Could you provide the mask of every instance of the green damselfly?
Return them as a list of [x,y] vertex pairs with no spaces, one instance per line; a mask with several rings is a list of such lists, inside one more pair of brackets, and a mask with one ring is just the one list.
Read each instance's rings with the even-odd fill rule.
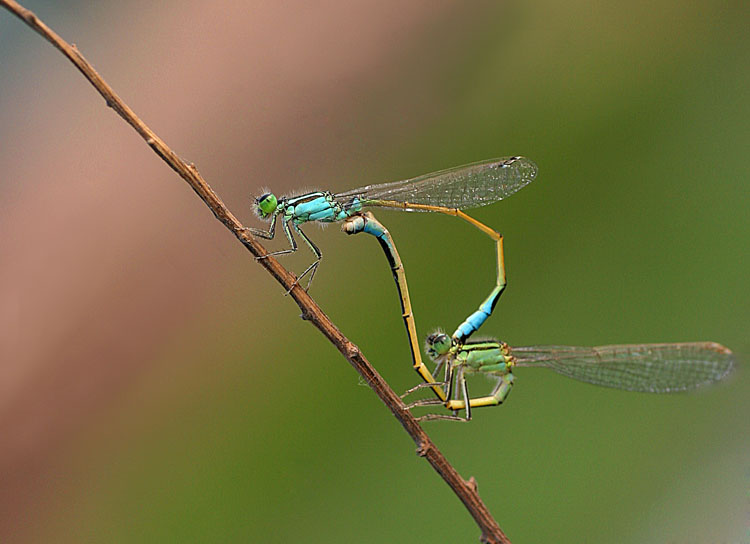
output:
[[487,205],[510,196],[534,180],[537,173],[536,164],[523,157],[511,157],[483,161],[448,169],[407,180],[368,186],[336,194],[326,191],[318,191],[296,196],[285,196],[278,199],[273,193],[265,193],[255,200],[255,210],[259,217],[270,222],[270,229],[245,228],[252,234],[267,239],[274,239],[277,219],[281,220],[281,224],[291,248],[270,253],[259,258],[288,254],[298,250],[292,229],[300,236],[315,255],[315,261],[296,279],[297,284],[305,275],[310,274],[306,289],[310,287],[317,268],[322,258],[322,252],[301,229],[301,225],[310,222],[328,223],[341,221],[353,216],[368,207],[379,207],[409,211],[430,211],[456,216],[470,223],[492,238],[498,246],[498,285],[502,280],[502,237],[492,229],[465,214],[462,210]]
[[[461,343],[443,333],[436,333],[427,338],[428,354],[437,363],[436,374],[445,366],[445,378],[441,385],[448,388],[447,401],[432,399],[414,402],[410,407],[437,404],[444,404],[453,415],[429,414],[422,419],[447,419],[470,420],[472,407],[500,405],[509,393],[514,381],[513,370],[518,367],[544,367],[571,378],[596,385],[637,392],[666,393],[686,391],[717,382],[727,376],[733,367],[734,357],[729,349],[717,343],[704,342],[612,345],[593,347],[563,346],[534,346],[512,347],[505,343],[493,340]],[[465,375],[474,373],[494,376],[498,381],[489,396],[470,398]],[[459,410],[464,410],[465,417],[458,417]]]

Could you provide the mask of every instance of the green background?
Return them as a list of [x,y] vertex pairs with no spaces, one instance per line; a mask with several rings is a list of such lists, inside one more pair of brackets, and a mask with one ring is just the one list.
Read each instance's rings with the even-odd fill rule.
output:
[[[740,368],[726,383],[694,394],[653,396],[587,386],[541,370],[519,369],[512,394],[504,406],[477,410],[471,424],[431,423],[424,426],[464,477],[475,476],[482,497],[512,542],[750,542],[750,381],[743,367],[749,351],[748,186],[750,47],[747,4],[726,2],[618,4],[540,2],[533,5],[488,3],[444,6],[410,27],[406,38],[367,77],[343,84],[333,102],[301,101],[295,114],[304,126],[308,109],[315,112],[309,135],[290,137],[289,150],[273,157],[287,169],[256,182],[253,170],[238,180],[217,168],[203,173],[247,224],[257,225],[246,198],[267,185],[280,192],[313,186],[336,190],[407,177],[484,158],[522,154],[539,164],[538,180],[508,200],[472,213],[505,235],[508,288],[482,333],[516,345],[629,343],[714,340],[736,351]],[[408,436],[330,344],[299,316],[299,309],[236,243],[214,255],[212,296],[163,335],[146,366],[98,405],[54,451],[53,483],[27,511],[25,541],[49,542],[475,542],[480,535],[462,505],[415,451]],[[325,256],[310,294],[399,393],[415,383],[391,275],[374,239],[343,236],[335,225],[323,231],[307,228]],[[406,266],[420,337],[439,327],[451,331],[488,294],[494,275],[492,246],[485,237],[453,218],[383,211],[377,214],[394,236]],[[210,140],[178,148],[200,167],[212,158],[243,170],[242,154],[223,153]],[[71,40],[93,22],[39,2],[34,8],[52,27],[63,26]],[[4,47],[50,48],[0,11]],[[187,195],[181,217],[203,231],[220,229]],[[117,72],[97,55],[95,38],[84,51],[117,87]],[[299,273],[310,259],[304,251],[281,262]],[[170,97],[133,96],[135,110]],[[189,192],[164,172],[161,179],[175,195]],[[237,71],[249,70],[261,51],[247,51]],[[2,69],[33,71],[33,58]],[[102,5],[92,19],[107,20],[109,7]],[[171,51],[172,63],[191,51]],[[291,30],[276,39],[294,42]],[[96,96],[89,102],[109,114]]]

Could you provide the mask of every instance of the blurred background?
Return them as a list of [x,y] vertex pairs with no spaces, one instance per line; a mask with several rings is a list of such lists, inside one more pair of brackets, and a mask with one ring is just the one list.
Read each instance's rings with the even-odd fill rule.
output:
[[[399,179],[485,158],[523,154],[539,164],[538,180],[508,200],[472,214],[505,234],[509,287],[482,333],[519,345],[717,340],[736,351],[740,368],[726,383],[692,394],[653,396],[596,388],[540,370],[521,369],[505,406],[477,410],[471,424],[430,423],[427,430],[465,478],[476,477],[482,497],[513,542],[750,543],[750,380],[743,367],[750,353],[748,276],[750,99],[750,11],[746,2],[652,2],[640,4],[484,2],[113,2],[30,0],[24,3],[83,53],[132,108],[181,156],[194,162],[234,213],[253,227],[252,199],[266,186],[283,195],[319,187],[335,191]],[[333,347],[299,315],[300,311],[185,185],[103,101],[61,54],[9,13],[0,9],[0,536],[2,542],[477,542],[480,533],[455,496],[420,458],[407,435]],[[336,226],[307,229],[325,255],[310,294],[399,392],[415,384],[394,285],[377,243],[367,236],[347,237]],[[450,331],[487,296],[495,278],[493,246],[483,235],[453,218],[380,211],[397,242],[406,267],[420,336],[440,327]],[[299,274],[312,259],[304,247],[281,262]],[[279,238],[266,247],[285,248]]]

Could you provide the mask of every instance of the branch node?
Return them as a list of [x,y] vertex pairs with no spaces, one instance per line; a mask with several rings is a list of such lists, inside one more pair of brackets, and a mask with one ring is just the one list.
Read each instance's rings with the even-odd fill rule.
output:
[[422,442],[418,444],[418,446],[415,453],[420,457],[426,457],[432,446],[430,443],[426,443]]
[[348,358],[352,359],[357,358],[361,356],[361,352],[357,346],[350,342],[348,342],[345,348],[346,353]]
[[468,486],[471,488],[474,493],[478,493],[478,488],[477,483],[474,477],[472,475],[467,482],[466,480],[467,487]]

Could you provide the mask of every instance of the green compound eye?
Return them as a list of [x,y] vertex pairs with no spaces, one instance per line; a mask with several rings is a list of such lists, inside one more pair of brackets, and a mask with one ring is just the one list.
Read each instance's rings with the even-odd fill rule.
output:
[[277,209],[277,200],[274,194],[270,193],[266,193],[256,199],[257,211],[261,218],[266,218]]
[[451,337],[444,333],[435,333],[428,336],[426,342],[428,355],[433,358],[446,354],[450,350],[452,343]]

